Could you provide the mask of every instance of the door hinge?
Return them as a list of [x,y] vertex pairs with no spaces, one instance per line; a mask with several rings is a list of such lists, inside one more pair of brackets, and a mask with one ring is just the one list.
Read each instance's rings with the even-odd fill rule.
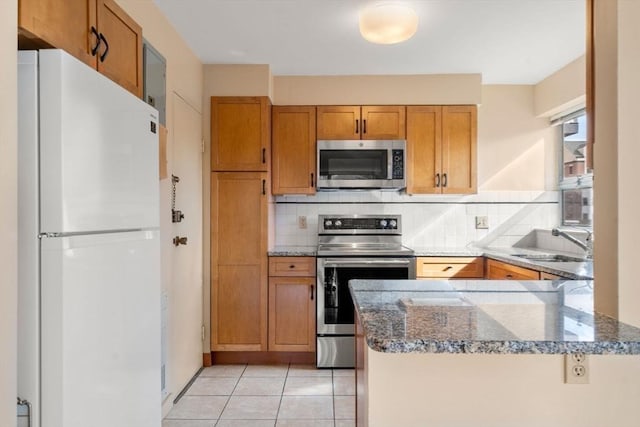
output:
[[205,325],[202,325],[201,330],[201,337],[203,343],[205,340]]
[[201,141],[201,152],[204,153],[205,153],[205,142],[204,137]]

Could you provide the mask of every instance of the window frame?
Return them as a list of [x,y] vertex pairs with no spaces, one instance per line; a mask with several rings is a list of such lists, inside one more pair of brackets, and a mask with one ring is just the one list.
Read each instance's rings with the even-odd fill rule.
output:
[[[586,108],[580,108],[564,114],[552,121],[552,125],[558,125],[558,130],[560,143],[559,152],[559,169],[558,189],[560,193],[560,201],[561,213],[560,224],[563,226],[581,229],[593,230],[593,201],[591,205],[592,212],[590,224],[565,223],[565,214],[564,191],[569,190],[579,190],[590,189],[593,193],[593,170],[588,168],[587,158],[588,154],[585,153],[585,173],[575,176],[565,178],[564,173],[565,164],[564,160],[565,143],[564,128],[564,124],[579,117],[583,116],[587,119]],[[593,148],[586,143],[585,149]],[[586,125],[588,128],[588,121]]]

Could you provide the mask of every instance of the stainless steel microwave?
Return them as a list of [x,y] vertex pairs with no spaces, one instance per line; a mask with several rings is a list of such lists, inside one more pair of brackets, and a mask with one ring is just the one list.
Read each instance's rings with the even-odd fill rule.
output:
[[317,189],[321,190],[336,189],[399,189],[406,187],[406,140],[318,140],[317,145]]

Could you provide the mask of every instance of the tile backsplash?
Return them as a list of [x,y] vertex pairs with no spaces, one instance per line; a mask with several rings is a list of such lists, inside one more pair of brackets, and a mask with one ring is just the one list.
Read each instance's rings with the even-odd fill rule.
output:
[[[403,244],[413,248],[426,247],[457,248],[473,245],[477,246],[510,247],[535,229],[549,229],[558,225],[560,220],[559,192],[555,191],[520,191],[486,192],[466,196],[412,195],[381,191],[341,191],[337,192],[321,192],[313,196],[279,196],[275,198],[275,246],[313,246],[317,244],[318,214],[401,214],[403,223]],[[488,216],[488,229],[475,229],[475,216]],[[306,217],[307,229],[299,228],[298,219],[301,215]]]

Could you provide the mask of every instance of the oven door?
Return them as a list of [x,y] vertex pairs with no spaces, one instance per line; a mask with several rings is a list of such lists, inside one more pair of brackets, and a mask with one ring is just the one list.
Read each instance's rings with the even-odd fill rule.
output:
[[335,258],[318,258],[317,279],[318,288],[317,299],[317,335],[354,335],[354,305],[348,287],[349,279],[415,279],[415,258],[363,258],[337,257]]

